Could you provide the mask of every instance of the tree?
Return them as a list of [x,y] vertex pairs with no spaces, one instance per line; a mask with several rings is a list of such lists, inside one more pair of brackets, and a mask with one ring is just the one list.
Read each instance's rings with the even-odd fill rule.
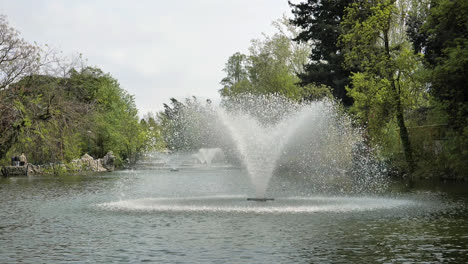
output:
[[[417,93],[421,91],[422,85],[415,80],[414,76],[419,64],[418,58],[411,49],[410,45],[406,39],[404,29],[404,18],[406,13],[403,5],[397,6],[398,1],[380,0],[371,2],[365,1],[349,5],[342,23],[345,33],[340,38],[340,42],[343,48],[347,49],[345,56],[345,63],[350,68],[359,69],[359,72],[354,72],[351,77],[352,85],[348,90],[349,95],[353,98],[355,102],[352,109],[368,127],[371,136],[376,135],[382,126],[380,122],[385,122],[394,117],[399,128],[399,134],[409,171],[414,171],[414,160],[407,128],[405,122],[405,110],[409,109],[414,102],[410,99],[418,96],[407,96],[411,93]],[[370,10],[369,15],[362,17],[361,10]]]
[[[129,94],[121,88],[117,80],[113,78],[108,74],[104,74],[100,69],[86,69],[81,73],[85,76],[89,74],[96,79],[95,86],[83,86],[84,89],[92,92],[92,99],[96,105],[92,117],[92,125],[90,128],[93,138],[93,153],[98,157],[102,157],[109,151],[113,151],[119,159],[126,162],[131,165],[137,161],[139,153],[143,152],[148,139],[146,132],[137,117],[138,112],[136,108],[133,96]],[[89,100],[89,98],[84,98],[84,100]]]
[[[33,130],[36,135],[46,136],[39,131],[51,131],[47,129],[37,130],[38,122],[56,122],[60,119],[54,111],[60,111],[60,113],[70,113],[74,111],[65,112],[62,105],[57,105],[62,98],[61,90],[57,90],[70,68],[70,64],[59,60],[56,53],[52,50],[47,50],[31,44],[20,38],[18,31],[10,27],[4,16],[0,16],[0,139],[0,159],[4,157],[11,147],[18,142],[20,134],[32,135]],[[49,73],[56,70],[59,63],[62,68],[63,76]],[[28,136],[20,138],[24,144],[24,139],[32,138]],[[63,152],[55,151],[63,158]],[[74,104],[68,107],[73,109]]]
[[429,12],[430,4],[430,0],[412,0],[410,3],[410,7],[406,24],[406,33],[409,39],[413,45],[414,53],[421,53],[425,47],[423,47],[427,39],[427,35],[423,32],[422,27],[426,20]]
[[145,132],[146,139],[144,141],[146,142],[144,146],[144,152],[161,151],[165,149],[166,147],[163,137],[161,124],[158,123],[158,117],[152,113],[147,113],[144,118],[140,120],[140,123],[143,128]]
[[97,157],[102,157],[111,149],[120,161],[127,160],[130,164],[135,162],[141,152],[148,150],[148,145],[157,146],[160,136],[155,130],[154,120],[145,124],[139,120],[133,96],[122,89],[116,79],[97,68],[83,66],[82,57],[70,59],[61,57],[52,50],[41,49],[20,39],[18,32],[9,26],[4,17],[0,15],[0,161],[10,152],[27,152],[31,162],[41,163],[50,162],[66,162],[76,158],[87,152]]
[[296,84],[300,81],[296,75],[303,72],[303,65],[308,61],[309,48],[305,45],[299,44],[291,41],[291,37],[297,35],[295,28],[290,25],[286,18],[277,21],[273,24],[276,28],[278,32],[271,36],[264,35],[264,39],[257,39],[253,40],[249,49],[249,55],[244,55],[237,52],[229,58],[224,70],[228,75],[220,82],[225,86],[219,91],[225,99],[242,94],[279,94],[294,100],[301,100],[304,93],[302,88]]
[[282,36],[284,40],[287,39],[287,43],[291,51],[291,55],[286,57],[287,63],[291,71],[296,75],[305,73],[305,66],[309,61],[309,57],[311,53],[310,42],[303,42],[291,41],[297,38],[300,33],[297,27],[295,27],[285,15],[280,19],[276,20],[272,22],[273,27],[277,30],[279,36]]
[[[8,89],[15,89],[19,91],[12,102],[19,117],[17,122],[22,122],[21,128],[17,132],[16,140],[4,148],[3,152],[28,152],[29,160],[35,163],[58,162],[67,162],[79,157],[87,152],[95,157],[102,157],[109,151],[113,151],[119,162],[126,161],[130,164],[134,163],[142,152],[149,150],[149,145],[157,145],[161,140],[159,135],[153,131],[154,124],[145,125],[139,121],[133,97],[121,88],[116,80],[98,68],[87,67],[79,70],[71,69],[68,77],[58,77],[43,75],[34,75],[25,77],[18,82],[11,84]],[[3,133],[0,139],[5,140]]]
[[220,140],[220,134],[217,130],[219,120],[215,114],[211,105],[210,99],[203,103],[194,96],[190,98],[186,98],[183,103],[174,98],[170,98],[171,102],[170,105],[164,103],[164,111],[159,114],[159,118],[163,136],[168,149],[176,151],[190,151],[197,150],[203,147],[217,147],[221,146]]
[[459,177],[466,176],[468,155],[468,117],[467,90],[466,86],[468,79],[468,2],[460,0],[426,0],[414,5],[415,9],[411,14],[409,26],[407,32],[416,49],[424,53],[424,63],[426,70],[426,80],[429,92],[433,97],[431,107],[434,116],[438,117],[437,124],[448,124],[444,128],[444,139],[440,152],[432,158],[429,167],[431,171],[438,171],[448,176]]
[[230,57],[229,58],[223,71],[225,71],[227,75],[226,77],[222,79],[221,84],[222,84],[226,87],[230,87],[246,79],[247,77],[246,62],[247,64],[246,58],[247,60],[246,55],[239,53],[241,52],[237,52]]
[[346,0],[309,0],[296,4],[289,2],[294,17],[289,21],[294,25],[301,29],[299,33],[294,39],[296,42],[309,44],[311,48],[310,60],[305,67],[305,72],[297,74],[301,81],[301,85],[314,84],[320,85],[323,84],[332,87],[333,95],[342,101],[345,105],[349,106],[352,102],[351,98],[347,96],[345,88],[349,83],[350,69],[343,66],[344,62],[344,52],[341,47],[337,45],[339,37],[342,32],[341,23],[344,16],[345,7],[351,2]]
[[15,151],[28,153],[30,162],[53,162],[69,160],[80,154],[80,148],[74,146],[79,145],[80,138],[76,133],[81,130],[80,126],[86,126],[82,117],[86,115],[86,109],[89,109],[82,104],[73,100],[65,94],[63,87],[66,79],[51,76],[37,75],[31,75],[24,78],[18,82],[11,84],[9,89],[15,89],[19,90],[18,95],[14,101],[15,106],[15,110],[21,113],[21,122],[24,123],[18,132],[17,141],[13,142],[9,147]]
[[39,48],[28,43],[19,37],[19,32],[10,26],[6,20],[5,16],[0,15],[0,90],[4,90],[12,83],[17,81],[23,77],[31,74],[37,71],[39,64]]
[[39,64],[39,48],[28,43],[19,37],[19,32],[9,26],[4,15],[0,15],[0,136],[0,159],[4,157],[11,146],[17,141],[18,135],[23,127],[28,124],[28,120],[23,119],[24,115],[23,111],[15,106],[19,96],[20,87],[11,88],[8,86],[24,77],[32,74],[36,71]]
[[[426,19],[420,27],[420,35],[424,36],[424,41],[418,41],[418,42],[425,54],[425,58],[426,66],[431,70],[429,80],[431,85],[430,92],[442,103],[445,110],[449,115],[449,125],[459,133],[463,133],[464,128],[468,125],[468,90],[466,87],[468,80],[468,2],[461,0],[432,0],[430,6]],[[413,38],[413,42],[420,39]]]

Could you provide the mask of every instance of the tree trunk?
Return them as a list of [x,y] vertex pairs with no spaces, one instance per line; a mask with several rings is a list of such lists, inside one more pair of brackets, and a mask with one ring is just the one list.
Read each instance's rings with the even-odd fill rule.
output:
[[[396,86],[394,76],[394,71],[390,70],[388,75],[388,79],[391,80],[391,88],[394,94],[395,99],[396,103],[396,113],[397,123],[399,127],[400,140],[401,140],[404,152],[405,158],[408,166],[409,174],[413,173],[415,167],[413,158],[412,153],[411,145],[410,143],[408,131],[405,122],[404,115],[402,107],[400,93]],[[384,41],[385,49],[388,61],[391,61],[391,57],[389,45],[389,27],[384,32]],[[390,26],[390,16],[388,23]],[[392,69],[392,67],[388,67],[388,69]]]
[[[412,151],[410,142],[407,128],[405,124],[404,116],[400,98],[398,92],[396,98],[397,102],[396,111],[397,122],[399,127],[400,137],[402,144],[406,161],[408,165],[409,172],[412,173],[414,170],[414,161],[412,155]],[[394,81],[392,81],[392,87],[395,87]]]

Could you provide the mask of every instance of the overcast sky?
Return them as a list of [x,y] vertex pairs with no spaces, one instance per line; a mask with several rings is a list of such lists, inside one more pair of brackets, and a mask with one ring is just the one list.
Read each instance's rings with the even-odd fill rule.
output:
[[223,67],[229,56],[238,51],[246,53],[251,39],[260,38],[262,32],[269,34],[274,32],[271,21],[281,18],[283,14],[290,15],[290,9],[286,0],[178,0],[168,1],[156,0],[152,1],[82,0],[78,1],[58,0],[0,0],[0,13],[6,15],[10,25],[20,31],[22,37],[27,41],[50,45],[68,54],[82,53],[90,66],[97,66],[117,79],[123,88],[135,96],[137,106],[141,115],[149,111],[162,111],[162,104],[171,97],[182,98],[194,95],[198,97],[219,100],[218,90],[222,87],[219,82],[224,76]]

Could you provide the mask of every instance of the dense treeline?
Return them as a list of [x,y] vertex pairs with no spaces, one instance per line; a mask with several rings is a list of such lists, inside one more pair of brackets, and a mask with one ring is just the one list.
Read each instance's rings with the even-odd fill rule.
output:
[[52,162],[68,162],[87,153],[96,158],[102,157],[110,150],[117,156],[117,165],[133,164],[140,154],[146,151],[163,148],[164,144],[160,134],[160,127],[153,118],[149,117],[140,121],[133,97],[123,90],[115,79],[98,68],[82,66],[75,64],[65,64],[65,60],[44,51],[41,47],[31,45],[19,38],[18,32],[9,26],[3,16],[0,22],[1,51],[0,58],[1,83],[0,90],[0,158],[4,165],[8,164],[11,156],[24,152],[28,157],[29,162],[42,164]]
[[365,127],[367,144],[378,150],[380,157],[402,174],[421,176],[465,177],[468,170],[468,118],[467,114],[468,52],[468,2],[461,0],[379,0],[375,1],[310,0],[295,4],[291,3],[293,18],[276,24],[285,26],[288,30],[279,29],[279,33],[262,41],[254,40],[248,55],[236,53],[229,58],[224,69],[227,75],[221,82],[224,87],[220,91],[224,101],[243,93],[262,94],[277,93],[298,101],[314,100],[331,95],[343,104],[356,121],[357,125]]

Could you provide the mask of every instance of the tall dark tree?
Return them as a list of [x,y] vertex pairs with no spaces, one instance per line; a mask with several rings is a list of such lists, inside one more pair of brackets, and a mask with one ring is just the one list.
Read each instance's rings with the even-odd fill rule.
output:
[[427,36],[428,35],[423,32],[422,27],[428,16],[430,5],[431,0],[412,0],[411,5],[406,22],[406,34],[413,45],[413,49],[415,54],[423,52],[423,46],[426,42]]
[[292,8],[293,17],[289,22],[303,30],[294,40],[300,42],[310,42],[312,50],[310,57],[311,61],[305,68],[305,73],[299,75],[302,85],[306,85],[310,83],[323,84],[332,87],[334,96],[342,100],[345,105],[352,105],[352,100],[347,95],[345,88],[350,82],[349,76],[351,71],[344,68],[344,54],[340,47],[337,46],[338,38],[342,32],[340,24],[343,18],[345,7],[352,1],[344,0],[309,0],[298,4],[288,3]]

